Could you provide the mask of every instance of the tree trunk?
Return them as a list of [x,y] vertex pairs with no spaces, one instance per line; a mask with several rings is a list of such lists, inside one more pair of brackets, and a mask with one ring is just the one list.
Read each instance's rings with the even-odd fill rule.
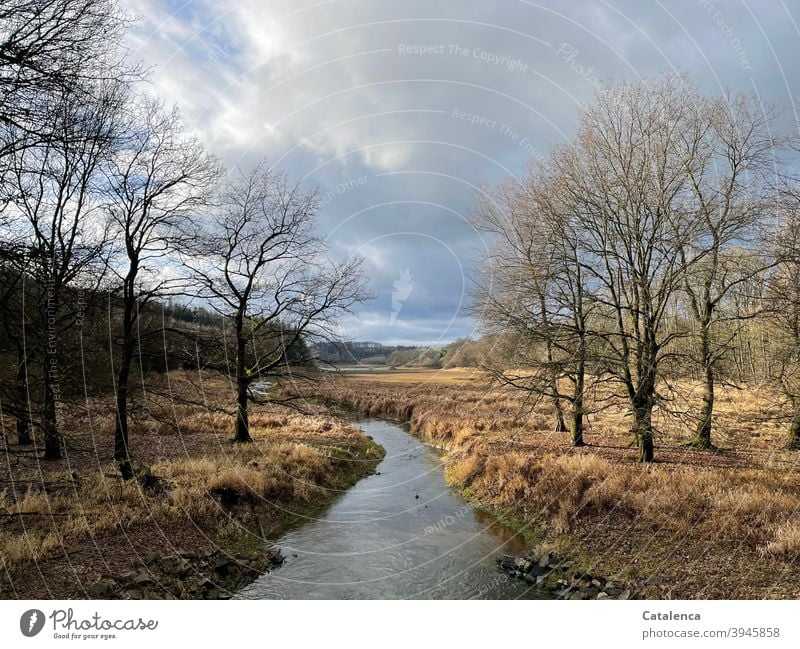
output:
[[57,318],[59,307],[57,288],[53,285],[47,288],[48,294],[44,304],[43,320],[44,324],[44,337],[42,341],[45,348],[44,358],[43,385],[43,414],[42,425],[44,434],[45,450],[44,459],[61,459],[62,455],[61,442],[62,442],[57,420],[57,403],[59,396],[59,343],[57,327]]
[[237,361],[237,397],[236,418],[234,442],[246,443],[253,441],[249,430],[248,407],[249,397],[248,393],[249,379],[246,364],[246,339],[244,335],[244,323],[242,315],[238,315],[236,319]]
[[553,401],[556,414],[556,421],[555,432],[564,432],[568,430],[565,420],[562,406],[561,405],[561,401],[558,397],[554,397]]
[[132,354],[128,353],[127,345],[126,343],[117,378],[116,391],[116,407],[117,413],[114,438],[115,442],[114,458],[118,463],[123,479],[128,480],[134,476],[129,449],[127,401],[128,384]]
[[654,459],[654,452],[652,422],[652,406],[644,405],[634,410],[634,428],[637,440],[639,452],[639,462],[646,463],[651,463]]
[[56,404],[57,398],[58,368],[56,355],[48,353],[44,376],[43,426],[45,446],[44,458],[56,460],[62,458],[61,439],[57,423],[57,409]]
[[31,432],[31,424],[29,414],[28,395],[27,360],[25,356],[24,350],[21,346],[18,350],[16,383],[17,393],[17,406],[19,410],[16,427],[17,432],[18,444],[23,445],[28,445],[32,443]]
[[[572,410],[572,420],[571,427],[572,445],[575,447],[584,446],[585,442],[583,437],[584,405],[584,388],[585,374],[582,360],[576,374],[575,389]],[[579,353],[583,353],[582,348]]]
[[789,437],[787,444],[787,448],[793,450],[800,450],[800,398],[795,398],[793,401],[793,414],[790,426]]
[[134,333],[135,315],[135,299],[131,284],[134,279],[130,279],[125,289],[125,301],[123,317],[123,337],[122,352],[116,385],[116,418],[114,439],[115,443],[114,458],[117,462],[123,479],[128,480],[134,478],[134,473],[131,460],[129,445],[128,408],[127,404],[128,388],[130,371],[136,344]]
[[582,408],[582,398],[580,404],[576,402],[572,413],[571,434],[573,447],[585,446],[585,442],[583,436],[583,418],[584,416]]
[[[632,395],[632,407],[634,419],[634,431],[639,451],[639,462],[646,463],[652,462],[654,458],[654,450],[652,420],[652,413],[655,401],[655,368],[648,363],[644,366],[650,368],[645,371],[644,380],[639,384],[638,388]],[[655,358],[655,354],[651,353],[649,358]]]
[[252,440],[249,429],[248,408],[248,383],[240,379],[237,384],[237,409],[235,433],[234,442],[251,442]]
[[698,448],[707,449],[713,449],[711,440],[715,393],[715,379],[712,354],[710,347],[708,327],[704,324],[701,335],[701,355],[704,366],[704,392],[700,419],[692,445]]

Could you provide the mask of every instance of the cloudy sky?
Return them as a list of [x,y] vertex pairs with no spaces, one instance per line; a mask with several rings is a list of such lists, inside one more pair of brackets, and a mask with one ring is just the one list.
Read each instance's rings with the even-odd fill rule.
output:
[[477,190],[523,170],[526,161],[575,133],[579,106],[591,100],[598,82],[651,76],[672,68],[685,71],[710,94],[731,90],[753,92],[784,109],[785,125],[796,128],[795,92],[800,88],[800,2],[747,0],[582,0],[537,2],[512,0],[130,0],[130,8],[140,19],[131,36],[135,56],[152,66],[152,91],[181,108],[187,125],[230,165],[247,165],[264,156],[322,195],[319,229],[335,255],[354,252],[363,257],[375,300],[345,326],[351,339],[434,344],[478,333],[467,311],[469,286],[482,243],[467,221]]

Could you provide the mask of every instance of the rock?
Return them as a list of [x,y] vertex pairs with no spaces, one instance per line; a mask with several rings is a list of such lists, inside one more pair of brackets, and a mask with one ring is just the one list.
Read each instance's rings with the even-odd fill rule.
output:
[[551,555],[549,553],[541,556],[538,563],[540,567],[548,567],[551,559]]
[[631,592],[629,589],[625,589],[617,598],[619,600],[627,600],[631,598]]
[[139,572],[131,579],[131,583],[135,586],[140,587],[147,586],[151,585],[155,583],[154,579],[148,574],[143,572]]
[[191,551],[183,550],[178,550],[174,553],[178,556],[188,560],[192,560],[200,558],[197,553]]
[[139,600],[144,599],[144,595],[142,591],[137,589],[131,589],[126,592],[126,596],[128,599]]
[[134,579],[137,574],[131,571],[127,572],[121,573],[116,576],[116,579],[112,579],[119,583],[131,583]]
[[655,576],[652,576],[645,580],[644,585],[654,585],[658,586],[663,585],[667,582],[663,578]]
[[163,571],[170,575],[177,575],[181,576],[187,574],[191,568],[189,563],[182,557],[175,555],[162,556],[159,561],[159,565]]
[[601,593],[598,593],[596,598],[597,600],[601,600],[608,599],[609,597],[608,593],[604,592],[599,592]]
[[530,562],[526,573],[532,576],[537,577],[545,573],[545,569],[536,563]]
[[594,578],[596,579],[592,579],[590,583],[594,587],[598,589],[601,589],[603,585],[600,579]]
[[578,591],[574,591],[569,597],[570,600],[580,600],[584,599],[584,595],[582,592]]
[[87,592],[90,597],[94,599],[106,599],[111,598],[114,594],[116,583],[108,579],[104,579],[87,586]]
[[222,576],[226,576],[231,572],[231,568],[235,565],[234,562],[229,559],[222,559],[215,563],[212,569],[217,573]]
[[277,567],[281,565],[285,562],[285,558],[280,548],[279,547],[275,547],[268,550],[266,554],[266,558],[269,564],[274,567]]

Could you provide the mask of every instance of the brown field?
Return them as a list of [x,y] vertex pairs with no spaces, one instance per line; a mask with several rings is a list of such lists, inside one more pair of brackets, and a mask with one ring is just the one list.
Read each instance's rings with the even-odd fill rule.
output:
[[378,381],[382,383],[413,384],[426,382],[443,383],[457,383],[482,380],[482,376],[479,370],[469,368],[433,369],[399,368],[395,369],[383,368],[377,368],[360,371],[346,372],[342,373],[350,381]]
[[[506,515],[546,544],[578,560],[588,571],[638,582],[652,598],[800,598],[800,452],[783,450],[787,429],[772,416],[781,410],[780,400],[768,390],[724,388],[718,393],[714,440],[719,450],[705,452],[684,446],[691,433],[691,418],[657,413],[656,463],[647,467],[637,464],[625,411],[609,409],[590,416],[586,448],[570,448],[567,434],[553,432],[553,413],[547,404],[523,404],[518,394],[492,388],[472,371],[419,370],[351,375],[331,380],[320,395],[361,413],[410,421],[413,431],[427,441],[446,449],[447,479],[475,502]],[[688,394],[687,409],[699,403],[699,387],[684,382],[679,389]]]
[[[228,556],[259,550],[265,538],[273,538],[287,525],[322,506],[372,469],[382,454],[379,448],[350,426],[319,408],[316,414],[302,415],[274,407],[256,407],[250,417],[254,444],[231,445],[233,418],[227,415],[177,403],[150,404],[160,417],[141,418],[131,433],[132,453],[137,462],[148,466],[152,477],[124,482],[109,458],[113,451],[113,411],[108,400],[98,400],[64,415],[68,452],[64,461],[42,462],[32,448],[7,447],[7,460],[0,468],[0,598],[87,597],[87,589],[99,580],[132,571],[147,571],[146,556],[180,550],[217,550]],[[212,385],[206,395],[211,401],[227,397],[220,385]],[[181,596],[165,588],[162,596]]]

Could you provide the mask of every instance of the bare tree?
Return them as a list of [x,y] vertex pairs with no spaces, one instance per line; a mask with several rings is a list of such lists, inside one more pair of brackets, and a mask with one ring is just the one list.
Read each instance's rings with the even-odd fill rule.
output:
[[788,183],[781,191],[784,199],[783,222],[773,241],[773,250],[777,263],[770,273],[767,280],[766,301],[768,305],[766,324],[773,339],[770,350],[774,357],[776,370],[775,375],[776,382],[791,405],[790,423],[787,448],[800,450],[800,195],[796,179],[787,178]]
[[[769,177],[775,170],[776,153],[784,138],[772,134],[775,110],[763,105],[755,96],[720,97],[709,99],[693,93],[687,106],[692,112],[684,133],[689,191],[685,207],[697,216],[698,236],[681,252],[683,265],[686,272],[684,286],[690,314],[696,324],[698,349],[695,360],[702,368],[704,389],[702,409],[692,444],[700,448],[712,448],[712,430],[717,364],[728,352],[738,332],[737,322],[757,315],[753,310],[745,314],[724,307],[732,293],[766,270],[768,262],[763,254],[765,235],[771,228],[770,222],[775,211],[775,200],[770,200]],[[688,258],[702,256],[698,263],[688,264]]]
[[521,181],[503,183],[491,194],[480,197],[474,225],[493,239],[488,256],[483,261],[485,273],[477,292],[476,311],[487,330],[510,342],[514,354],[502,354],[495,366],[489,365],[488,369],[499,383],[527,392],[535,400],[546,398],[553,402],[557,431],[567,430],[562,404],[568,404],[570,411],[569,427],[573,446],[583,446],[587,368],[588,320],[591,312],[583,270],[577,259],[579,249],[569,205],[563,202],[544,170],[531,169],[529,175]]
[[329,261],[322,241],[312,233],[318,205],[315,193],[305,193],[284,175],[261,163],[248,173],[240,173],[223,192],[220,212],[203,256],[195,265],[195,276],[204,289],[203,295],[233,328],[233,369],[224,364],[215,366],[235,381],[236,399],[235,442],[251,442],[247,404],[256,397],[252,388],[256,381],[274,380],[286,375],[293,365],[302,365],[312,360],[309,353],[290,354],[310,338],[333,336],[337,319],[367,298],[359,260],[349,259],[336,263]]
[[166,111],[160,102],[146,97],[133,107],[131,122],[126,129],[126,136],[107,166],[106,174],[110,196],[109,210],[111,233],[121,250],[122,263],[112,262],[111,268],[120,281],[122,327],[119,364],[116,369],[116,412],[114,457],[118,462],[125,479],[133,477],[128,440],[128,403],[129,379],[139,337],[149,333],[138,330],[139,314],[153,298],[173,294],[181,289],[184,280],[167,265],[177,263],[177,254],[198,238],[201,212],[208,206],[211,188],[221,171],[216,161],[205,152],[197,140],[184,134],[177,109]]
[[576,225],[581,248],[577,256],[592,288],[592,296],[606,320],[598,360],[604,372],[622,387],[633,418],[633,428],[639,447],[640,461],[653,461],[653,411],[658,402],[659,367],[669,355],[670,344],[685,333],[665,327],[669,308],[688,271],[703,255],[681,256],[698,234],[698,218],[684,208],[688,188],[687,157],[684,135],[690,125],[692,94],[683,78],[669,75],[655,81],[643,81],[601,88],[595,103],[584,111],[576,141],[553,154],[552,162],[560,178],[560,185],[579,216]]
[[61,343],[63,332],[80,317],[78,305],[62,300],[69,286],[89,288],[96,286],[103,266],[102,257],[108,239],[99,201],[100,168],[109,155],[116,137],[119,112],[127,97],[126,87],[112,83],[97,91],[97,102],[78,101],[70,94],[53,101],[51,108],[55,126],[47,143],[18,148],[13,157],[13,184],[7,187],[26,248],[24,272],[40,287],[37,304],[31,305],[36,323],[32,331],[43,368],[43,410],[41,418],[45,441],[45,459],[61,458],[61,435],[58,428],[57,409],[59,398]]

